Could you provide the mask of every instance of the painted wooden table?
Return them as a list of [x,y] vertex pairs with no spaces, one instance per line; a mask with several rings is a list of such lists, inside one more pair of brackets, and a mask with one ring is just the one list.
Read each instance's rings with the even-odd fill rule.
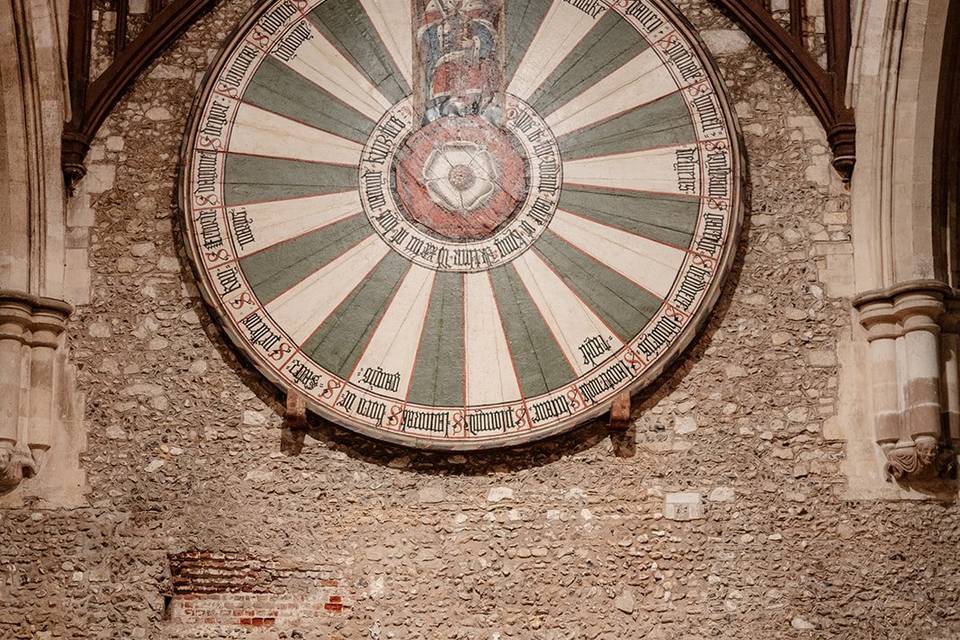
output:
[[741,218],[743,162],[735,119],[702,44],[672,6],[659,0],[502,0],[285,0],[266,3],[251,13],[214,62],[197,100],[184,146],[181,197],[189,248],[204,295],[227,334],[254,366],[280,387],[302,394],[311,410],[344,426],[387,440],[424,448],[469,449],[514,444],[556,433],[606,411],[617,394],[648,384],[689,343],[713,306],[731,262]]

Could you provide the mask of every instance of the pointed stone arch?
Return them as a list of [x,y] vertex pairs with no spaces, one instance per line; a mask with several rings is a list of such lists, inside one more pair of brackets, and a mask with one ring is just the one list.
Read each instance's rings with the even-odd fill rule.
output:
[[[82,446],[79,424],[82,417],[81,402],[74,390],[73,367],[68,363],[64,331],[73,306],[63,300],[66,196],[60,166],[60,140],[64,121],[69,118],[63,45],[65,39],[64,0],[1,0],[0,9],[0,84],[3,93],[0,102],[0,209],[0,502],[16,501],[27,495],[42,497],[52,504],[76,504],[82,479],[75,455]],[[35,476],[39,479],[25,483],[21,481]]]
[[[929,0],[862,0],[856,4],[849,98],[857,112],[857,164],[851,179],[856,296],[853,303],[867,346],[846,364],[848,385],[873,391],[863,395],[870,407],[863,412],[874,419],[872,437],[889,476],[912,488],[927,485],[952,472],[957,444],[948,426],[950,409],[960,405],[960,391],[957,384],[957,322],[953,313],[959,297],[950,273],[947,215],[937,191],[942,162],[936,161],[944,132],[944,113],[948,107],[956,34],[950,34],[950,15],[960,3]],[[863,449],[862,465],[873,466]]]

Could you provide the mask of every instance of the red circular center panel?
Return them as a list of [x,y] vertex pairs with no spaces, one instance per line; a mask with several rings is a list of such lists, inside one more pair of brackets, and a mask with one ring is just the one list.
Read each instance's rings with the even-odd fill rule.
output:
[[550,127],[527,103],[507,93],[503,103],[481,114],[466,113],[420,114],[413,98],[405,98],[389,109],[369,133],[358,167],[361,201],[371,226],[392,250],[423,267],[438,271],[479,272],[507,264],[529,250],[549,225],[558,204],[563,170],[559,147]]
[[421,228],[444,239],[455,241],[468,241],[482,239],[493,233],[515,214],[527,195],[526,163],[518,144],[514,143],[510,134],[479,116],[450,116],[433,121],[411,135],[399,149],[394,160],[396,195],[404,215]]

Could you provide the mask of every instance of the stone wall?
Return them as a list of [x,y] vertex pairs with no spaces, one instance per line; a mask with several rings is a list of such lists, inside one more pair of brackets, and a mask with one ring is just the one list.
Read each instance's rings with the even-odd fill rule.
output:
[[[960,515],[953,503],[846,501],[845,452],[823,425],[840,414],[836,349],[850,327],[848,196],[830,168],[825,136],[803,100],[776,67],[705,0],[679,3],[717,56],[741,121],[750,162],[751,196],[738,261],[711,322],[676,366],[635,403],[635,427],[612,441],[601,421],[529,448],[472,455],[435,455],[382,445],[315,421],[304,440],[281,432],[282,406],[273,388],[241,362],[212,321],[193,284],[174,204],[179,147],[195,88],[208,62],[251,2],[225,0],[166,52],[117,107],[98,136],[73,221],[76,249],[89,255],[90,298],[77,309],[70,336],[86,402],[88,507],[49,511],[29,502],[0,512],[0,638],[184,638],[189,637],[550,639],[691,638],[951,638],[960,634],[957,579],[960,568]],[[343,610],[282,618],[268,615],[304,586],[302,575],[265,595],[262,612],[189,617],[170,560],[186,552],[278,561],[305,575],[323,566],[323,580],[334,581]],[[255,591],[220,586],[203,596],[222,601]],[[676,493],[686,498],[689,520],[678,519]]]

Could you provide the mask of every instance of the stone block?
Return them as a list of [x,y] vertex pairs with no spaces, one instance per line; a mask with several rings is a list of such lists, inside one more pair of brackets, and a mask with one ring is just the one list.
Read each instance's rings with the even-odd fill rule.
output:
[[439,485],[429,485],[420,488],[417,493],[417,498],[420,503],[438,503],[444,501],[445,497],[445,493],[443,487]]
[[677,434],[682,435],[688,434],[697,431],[698,425],[696,417],[692,416],[677,416],[674,420],[674,429]]
[[619,594],[614,601],[614,606],[623,613],[632,614],[635,608],[635,599],[631,590],[628,589]]
[[851,297],[856,293],[854,273],[854,260],[852,255],[836,254],[827,256],[821,265],[818,261],[818,277],[825,286],[828,294],[833,297]]
[[676,521],[687,521],[705,518],[701,493],[695,492],[679,492],[666,494],[664,500],[664,508],[663,513],[665,518]]
[[83,188],[88,193],[95,194],[104,192],[113,188],[115,182],[116,172],[116,167],[111,164],[92,164],[88,167],[86,176],[83,181]]
[[172,116],[168,109],[159,106],[150,108],[145,114],[148,119],[154,121],[164,121],[172,119]]
[[818,256],[841,255],[853,255],[853,244],[850,242],[835,242],[830,241],[826,242],[818,242],[814,244],[813,255]]
[[88,248],[90,240],[90,231],[89,227],[67,227],[64,246],[69,249],[80,249],[84,250]]
[[708,495],[708,500],[711,502],[725,502],[734,501],[736,494],[733,488],[725,486],[717,486]]
[[67,248],[65,252],[65,265],[64,282],[65,296],[68,302],[75,305],[81,305],[90,303],[91,279],[91,272],[89,268],[89,258],[87,248]]
[[716,56],[724,56],[743,52],[748,49],[750,42],[749,37],[740,30],[732,29],[713,29],[700,32],[709,50]]
[[809,116],[789,116],[787,119],[787,126],[793,128],[801,130],[805,140],[825,140],[825,133],[819,120],[814,116]]
[[87,162],[99,162],[106,159],[106,150],[104,145],[100,144],[93,144],[90,149],[87,155]]
[[113,152],[118,152],[124,149],[124,139],[119,136],[109,136],[106,141],[106,150]]
[[100,24],[101,28],[104,32],[112,33],[116,28],[116,11],[105,11],[102,15],[102,20]]
[[187,68],[171,65],[159,64],[150,72],[149,77],[154,79],[173,80],[190,80],[193,76],[193,71]]
[[810,366],[821,368],[836,366],[837,361],[835,352],[831,350],[811,350],[807,352],[807,358]]
[[825,212],[822,219],[823,223],[829,225],[845,225],[849,223],[849,214],[845,211],[833,211],[831,212]]

